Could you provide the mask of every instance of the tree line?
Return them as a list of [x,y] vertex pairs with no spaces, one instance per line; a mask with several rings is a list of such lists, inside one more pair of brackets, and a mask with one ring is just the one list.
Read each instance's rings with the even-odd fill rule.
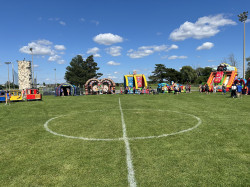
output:
[[[212,71],[212,67],[207,67],[203,68],[199,67],[195,69],[190,66],[184,66],[178,71],[172,68],[168,68],[163,64],[155,64],[155,69],[149,77],[149,81],[154,83],[165,82],[170,82],[172,81],[184,84],[186,83],[199,84],[207,82],[208,79]],[[79,87],[83,87],[87,80],[91,78],[98,78],[102,76],[102,73],[96,73],[99,69],[97,62],[94,61],[93,55],[89,56],[85,61],[80,54],[72,59],[69,66],[66,67],[65,80],[69,83]],[[228,63],[234,66],[238,65],[237,61],[232,53],[228,58],[224,58],[222,62]],[[246,60],[248,62],[247,66],[246,75],[246,79],[250,78],[250,57],[246,58]]]
[[202,68],[201,67],[194,69],[190,66],[184,66],[178,71],[172,68],[168,68],[163,64],[155,64],[155,70],[151,73],[154,75],[149,76],[149,78],[153,83],[162,82],[170,82],[172,81],[184,84],[187,83],[195,83],[199,84],[207,81],[207,80],[211,73],[212,69],[213,68],[208,67]]

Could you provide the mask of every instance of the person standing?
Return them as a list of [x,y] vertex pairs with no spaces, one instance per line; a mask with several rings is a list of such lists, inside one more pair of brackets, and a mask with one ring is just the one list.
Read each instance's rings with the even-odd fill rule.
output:
[[209,88],[208,84],[205,84],[205,91],[207,95],[209,92]]
[[213,93],[216,93],[217,89],[215,84],[213,88]]
[[231,97],[235,98],[236,96],[236,90],[237,88],[234,83],[231,88]]
[[237,92],[237,97],[239,98],[240,97],[241,99],[242,95],[242,86],[239,82],[237,85],[237,90],[236,88]]
[[8,90],[5,94],[5,101],[6,101],[5,105],[9,104],[10,106],[10,101],[11,95]]
[[64,92],[63,88],[59,89],[61,90],[61,96],[64,96]]
[[222,86],[222,95],[225,95],[226,93],[226,87],[224,83]]

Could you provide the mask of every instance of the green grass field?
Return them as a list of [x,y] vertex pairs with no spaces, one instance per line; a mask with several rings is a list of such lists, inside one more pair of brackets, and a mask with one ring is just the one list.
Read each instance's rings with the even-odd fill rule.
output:
[[[227,97],[218,93],[208,95],[195,93],[176,95],[171,94],[149,95],[109,95],[64,97],[44,96],[43,101],[29,102],[17,102],[7,106],[0,104],[0,182],[1,186],[86,186],[90,187],[105,186],[129,186],[127,163],[128,154],[126,150],[123,125],[126,125],[126,134],[129,146],[136,185],[145,187],[154,186],[250,186],[250,96],[245,96],[241,99],[230,98],[228,93]],[[43,125],[53,117],[58,117],[47,123],[50,130],[63,136],[56,135],[47,131]],[[156,137],[164,134],[169,134],[182,131],[186,129],[191,129],[186,132],[164,137]],[[135,139],[139,137],[149,137],[153,137],[149,139]],[[199,118],[202,123],[196,128],[192,128],[199,123]],[[85,140],[78,137],[83,137],[89,140]]]

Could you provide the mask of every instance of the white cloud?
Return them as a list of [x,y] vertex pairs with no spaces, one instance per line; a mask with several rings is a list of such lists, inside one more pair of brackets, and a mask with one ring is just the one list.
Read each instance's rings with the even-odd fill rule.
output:
[[[158,45],[148,46],[143,46],[138,48],[137,51],[136,51],[132,49],[128,50],[128,51],[127,55],[131,58],[142,58],[146,56],[148,56],[156,52],[168,52],[170,50],[176,49],[180,48],[178,46],[173,44],[169,47],[166,45],[160,45],[156,46]],[[164,56],[165,58],[167,57],[165,56]]]
[[80,18],[81,23],[82,22],[85,22],[85,19],[84,18]]
[[114,76],[108,76],[108,78],[112,79],[116,79],[118,77]]
[[49,56],[48,61],[55,62],[56,62],[59,64],[65,63],[65,61],[60,58],[62,57],[57,54],[62,54],[62,51],[60,50],[64,50],[67,48],[63,45],[55,45],[53,50],[52,42],[48,40],[38,40],[36,41],[35,41],[28,43],[28,45],[22,47],[18,50],[22,53],[31,54],[30,48],[32,48],[32,51],[34,55],[39,55],[43,58],[45,58],[45,56]]
[[196,50],[207,50],[211,49],[214,45],[214,44],[210,42],[206,42],[204,43],[200,46],[197,47]]
[[97,53],[101,50],[97,47],[92,48],[88,49],[87,54],[91,54],[95,57],[101,57],[101,55]]
[[53,47],[57,50],[65,50],[66,49],[64,45],[56,45]]
[[26,46],[24,46],[18,50],[22,53],[31,54],[30,48],[32,48],[32,51],[34,55],[52,55],[56,52],[52,50],[50,45],[53,43],[47,40],[37,40],[39,41],[28,43],[28,45]]
[[168,50],[177,49],[180,47],[176,46],[178,45],[172,44],[169,48]]
[[116,72],[115,70],[114,74],[118,74],[117,70]]
[[179,59],[185,59],[189,57],[185,56],[179,56],[173,55],[167,58],[170,60]]
[[112,56],[120,56],[121,54],[122,47],[118,46],[113,46],[109,48],[107,48],[105,49],[107,53],[111,55]]
[[59,21],[59,25],[60,24],[64,26],[67,24],[63,21]]
[[96,43],[106,45],[111,45],[116,43],[120,43],[123,42],[123,38],[120,36],[109,33],[103,33],[105,34],[100,34],[94,37],[93,39]]
[[36,64],[35,65],[34,63],[34,68],[36,68],[40,66]]
[[50,56],[48,59],[48,61],[53,61],[51,62],[55,61],[58,61],[61,57],[57,55],[52,55],[54,56]]
[[250,19],[248,19],[244,22],[247,23],[249,23],[250,21]]
[[65,60],[58,60],[57,63],[60,64],[65,64]]
[[121,64],[113,61],[110,61],[106,64],[114,66],[120,65]]
[[37,43],[41,45],[52,45],[53,43],[51,41],[43,39],[44,40],[37,40]]
[[159,36],[163,34],[161,32],[157,32],[156,35]]
[[193,38],[198,39],[207,38],[215,35],[220,32],[219,27],[220,27],[228,25],[237,25],[235,24],[237,23],[232,20],[228,19],[222,14],[217,14],[219,15],[211,16],[207,16],[199,18],[195,23],[189,22],[187,21],[179,27],[180,28],[174,30],[170,35],[170,39],[171,39],[175,41],[180,41],[184,40],[188,38]]
[[165,45],[161,45],[159,46],[153,45],[155,46],[145,46],[139,47],[137,51],[135,51],[132,49],[129,50],[127,54],[130,58],[142,58],[146,56],[148,56],[154,53],[155,52],[167,51],[168,49],[169,48]]

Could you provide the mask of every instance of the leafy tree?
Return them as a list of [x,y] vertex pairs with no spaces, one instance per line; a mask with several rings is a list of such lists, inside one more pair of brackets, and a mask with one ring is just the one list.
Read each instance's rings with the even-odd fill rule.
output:
[[207,81],[212,71],[212,68],[208,67],[202,68],[200,67],[195,70],[197,75],[197,79],[196,77],[195,82],[199,84],[204,82],[208,82]]
[[247,68],[247,69],[246,73],[245,78],[248,79],[250,78],[250,57],[249,57],[247,58],[246,59],[247,63],[248,61]]
[[165,71],[165,79],[169,82],[173,81],[176,82],[182,82],[182,77],[181,73],[174,69],[170,68],[166,68]]
[[65,80],[71,84],[82,87],[86,82],[88,79],[93,78],[98,78],[102,76],[102,75],[103,74],[95,72],[100,69],[99,68],[93,58],[93,55],[90,56],[84,61],[81,55],[78,55],[72,59],[69,66],[66,67]]
[[188,82],[193,83],[197,77],[196,71],[190,66],[183,66],[181,70],[180,71],[182,75],[183,79],[183,83]]
[[155,64],[156,66],[154,71],[152,72],[153,74],[152,76],[148,76],[150,77],[148,78],[154,82],[163,82],[164,78],[165,80],[166,74],[166,69],[165,65],[161,64]]

